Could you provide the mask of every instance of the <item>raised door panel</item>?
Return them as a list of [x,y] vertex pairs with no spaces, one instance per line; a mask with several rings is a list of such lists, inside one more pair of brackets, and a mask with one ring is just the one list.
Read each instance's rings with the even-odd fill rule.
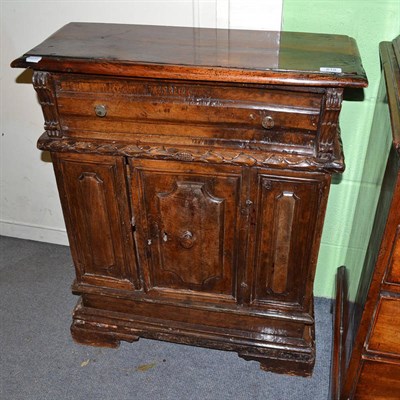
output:
[[293,176],[277,175],[268,171],[260,171],[257,177],[257,194],[255,219],[257,222],[255,232],[255,249],[253,287],[252,301],[260,305],[277,304],[298,308],[302,308],[307,306],[304,302],[312,284],[325,204],[326,195],[325,190],[327,181],[323,175],[313,175]]
[[73,257],[77,272],[77,280],[83,283],[123,288],[139,287],[137,279],[135,254],[130,219],[129,206],[125,176],[125,168],[123,158],[107,156],[95,156],[71,154],[52,154],[53,159]]
[[164,295],[206,296],[212,301],[212,297],[235,299],[237,245],[235,239],[238,232],[237,216],[241,184],[240,169],[235,167],[217,167],[184,163],[144,160],[133,160],[132,188],[134,208],[139,211],[141,217],[137,224],[140,248],[145,259],[144,272],[147,289]]

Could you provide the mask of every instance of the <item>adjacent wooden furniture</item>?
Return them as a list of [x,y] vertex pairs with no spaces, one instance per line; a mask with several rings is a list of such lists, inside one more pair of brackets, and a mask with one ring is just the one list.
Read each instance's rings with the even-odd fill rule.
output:
[[383,83],[386,87],[382,101],[387,103],[390,114],[393,141],[383,181],[372,232],[355,304],[348,304],[346,268],[342,266],[337,275],[337,294],[335,318],[335,336],[333,356],[332,387],[332,399],[347,399],[396,400],[400,398],[400,36],[392,42],[384,42],[380,44],[380,53],[384,79]]
[[70,23],[14,63],[13,67],[34,68],[33,82],[45,117],[45,132],[38,141],[38,148],[51,152],[76,272],[73,292],[81,296],[73,315],[72,336],[80,343],[115,347],[122,340],[131,341],[144,337],[235,351],[245,359],[258,360],[266,370],[303,375],[312,373],[315,357],[312,288],[331,175],[344,169],[338,122],[344,87],[365,87],[367,82],[354,40],[345,36],[309,34],[80,23]]

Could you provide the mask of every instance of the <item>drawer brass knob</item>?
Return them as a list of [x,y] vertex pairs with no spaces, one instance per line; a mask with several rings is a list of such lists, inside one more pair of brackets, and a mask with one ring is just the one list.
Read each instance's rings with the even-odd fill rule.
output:
[[190,231],[186,231],[181,235],[180,240],[180,242],[181,246],[187,249],[191,248],[193,246],[195,239]]
[[272,117],[270,116],[265,116],[262,121],[262,126],[266,129],[270,129],[274,127],[274,121]]
[[96,116],[101,117],[101,118],[106,116],[107,112],[107,109],[105,105],[99,104],[101,105],[96,105],[94,108]]

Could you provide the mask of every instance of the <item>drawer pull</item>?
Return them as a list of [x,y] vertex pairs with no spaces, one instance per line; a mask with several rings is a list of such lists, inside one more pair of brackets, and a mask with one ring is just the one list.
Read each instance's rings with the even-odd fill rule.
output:
[[262,126],[266,129],[270,129],[274,127],[274,121],[272,117],[270,116],[265,116],[262,121]]
[[101,118],[106,116],[107,112],[107,109],[105,105],[101,105],[100,103],[100,105],[96,105],[94,108],[96,116],[101,117]]
[[190,231],[186,231],[181,235],[180,240],[180,242],[181,246],[187,249],[191,248],[193,246],[195,239]]

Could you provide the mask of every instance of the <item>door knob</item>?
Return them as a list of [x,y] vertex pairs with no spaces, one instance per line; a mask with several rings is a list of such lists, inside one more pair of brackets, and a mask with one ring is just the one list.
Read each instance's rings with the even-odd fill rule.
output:
[[193,235],[190,231],[185,231],[181,236],[179,241],[182,247],[186,248],[187,249],[191,248],[194,244],[195,239]]

